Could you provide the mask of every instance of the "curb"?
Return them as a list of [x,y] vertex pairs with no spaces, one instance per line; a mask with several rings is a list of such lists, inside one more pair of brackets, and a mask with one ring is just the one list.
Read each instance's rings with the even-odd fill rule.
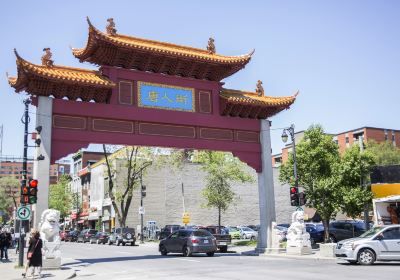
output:
[[240,253],[243,256],[256,256],[266,258],[282,258],[286,259],[307,260],[320,262],[337,263],[338,259],[334,258],[327,257],[323,257],[312,255],[303,255],[305,256],[299,255],[288,255],[284,253],[280,254],[272,253],[258,253],[255,251],[248,251]]

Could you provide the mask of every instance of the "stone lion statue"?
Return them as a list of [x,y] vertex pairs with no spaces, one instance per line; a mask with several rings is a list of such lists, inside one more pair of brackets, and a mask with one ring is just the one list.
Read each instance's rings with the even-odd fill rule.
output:
[[43,248],[45,252],[45,257],[48,259],[57,258],[60,254],[59,249],[61,242],[59,234],[60,228],[59,224],[60,214],[58,210],[51,209],[47,209],[42,213],[41,218],[40,227],[40,232],[41,238],[43,242]]
[[304,222],[304,212],[302,211],[295,211],[292,215],[292,222],[288,230],[287,235],[287,246],[290,247],[311,247],[310,237],[309,233],[306,232],[306,228]]

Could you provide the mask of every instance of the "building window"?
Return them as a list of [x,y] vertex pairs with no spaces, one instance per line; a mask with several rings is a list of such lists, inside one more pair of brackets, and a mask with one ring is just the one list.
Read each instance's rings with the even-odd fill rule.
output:
[[347,135],[345,138],[345,143],[348,144],[349,142],[349,137]]
[[388,131],[386,130],[384,130],[385,136],[385,141],[389,140],[388,139]]

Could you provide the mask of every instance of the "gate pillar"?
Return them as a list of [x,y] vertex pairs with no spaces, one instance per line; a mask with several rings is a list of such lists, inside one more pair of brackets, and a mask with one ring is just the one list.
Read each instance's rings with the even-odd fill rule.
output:
[[[37,229],[42,212],[48,208],[49,187],[50,181],[50,171],[51,149],[52,121],[52,115],[53,99],[45,96],[38,96],[38,103],[36,113],[36,126],[42,126],[42,130],[40,134],[41,144],[39,148],[36,148],[35,152],[33,170],[33,177],[38,180],[38,186],[37,203],[33,207],[33,226]],[[41,154],[44,156],[44,160],[38,161],[36,159]]]
[[260,226],[256,251],[263,254],[267,248],[271,248],[272,240],[272,222],[276,221],[273,176],[271,156],[270,120],[261,120],[261,125],[260,138],[262,154],[261,153],[262,165],[262,172],[258,173],[259,206],[260,210]]

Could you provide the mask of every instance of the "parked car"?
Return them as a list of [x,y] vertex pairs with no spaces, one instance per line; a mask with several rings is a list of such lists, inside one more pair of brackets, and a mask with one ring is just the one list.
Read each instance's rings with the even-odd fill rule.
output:
[[160,240],[165,238],[169,236],[172,233],[181,229],[181,226],[179,225],[166,225],[165,227],[161,229],[159,237]]
[[108,240],[110,234],[106,232],[97,232],[96,234],[91,237],[90,238],[89,243],[92,244],[96,243],[97,244],[105,244],[109,241]]
[[260,227],[260,225],[248,225],[247,227],[251,228],[253,230],[258,232]]
[[370,265],[377,261],[400,261],[400,225],[386,225],[373,228],[356,238],[347,239],[339,242],[336,247],[335,252],[336,257],[346,260],[351,263],[359,263],[363,265]]
[[85,229],[81,231],[79,235],[78,234],[77,242],[81,242],[84,243],[89,242],[91,237],[95,235],[97,232],[97,230],[93,229]]
[[329,227],[330,241],[334,243],[346,239],[360,236],[362,234],[366,231],[366,227],[364,223],[365,222],[360,221],[350,220],[339,220],[330,223]]
[[279,242],[287,241],[285,240],[287,240],[287,236],[288,228],[280,226],[276,226],[276,227],[278,231],[279,237],[280,235]]
[[248,227],[243,226],[239,226],[237,227],[240,232],[240,235],[242,239],[245,239],[256,240],[258,236],[258,233],[250,228]]
[[322,224],[306,223],[306,230],[310,235],[311,243],[314,244],[324,242],[324,227]]
[[122,244],[124,246],[128,243],[132,246],[136,245],[135,244],[136,239],[135,234],[135,230],[132,228],[126,227],[124,228],[118,228],[114,229],[112,233],[109,236],[107,244],[110,245],[115,244],[118,246]]
[[70,231],[68,230],[62,230],[64,231],[60,231],[59,236],[60,234],[60,239],[61,241],[65,241],[65,239],[67,235]]
[[225,227],[213,226],[209,226],[202,228],[202,229],[206,230],[212,234],[216,239],[217,247],[221,253],[226,253],[228,249],[228,245],[232,244],[231,243],[231,237],[228,231]]
[[227,227],[229,233],[231,237],[231,239],[240,239],[241,235],[239,229],[236,227]]
[[217,244],[216,239],[210,232],[201,229],[197,230],[189,229],[181,229],[171,234],[166,238],[160,241],[159,248],[159,252],[164,256],[171,252],[174,253],[181,253],[185,256],[190,256],[194,253],[206,253],[208,257],[214,256],[214,254],[217,250]]
[[67,233],[65,238],[65,242],[76,242],[78,238],[78,236],[80,232],[77,230],[73,230],[68,233]]

